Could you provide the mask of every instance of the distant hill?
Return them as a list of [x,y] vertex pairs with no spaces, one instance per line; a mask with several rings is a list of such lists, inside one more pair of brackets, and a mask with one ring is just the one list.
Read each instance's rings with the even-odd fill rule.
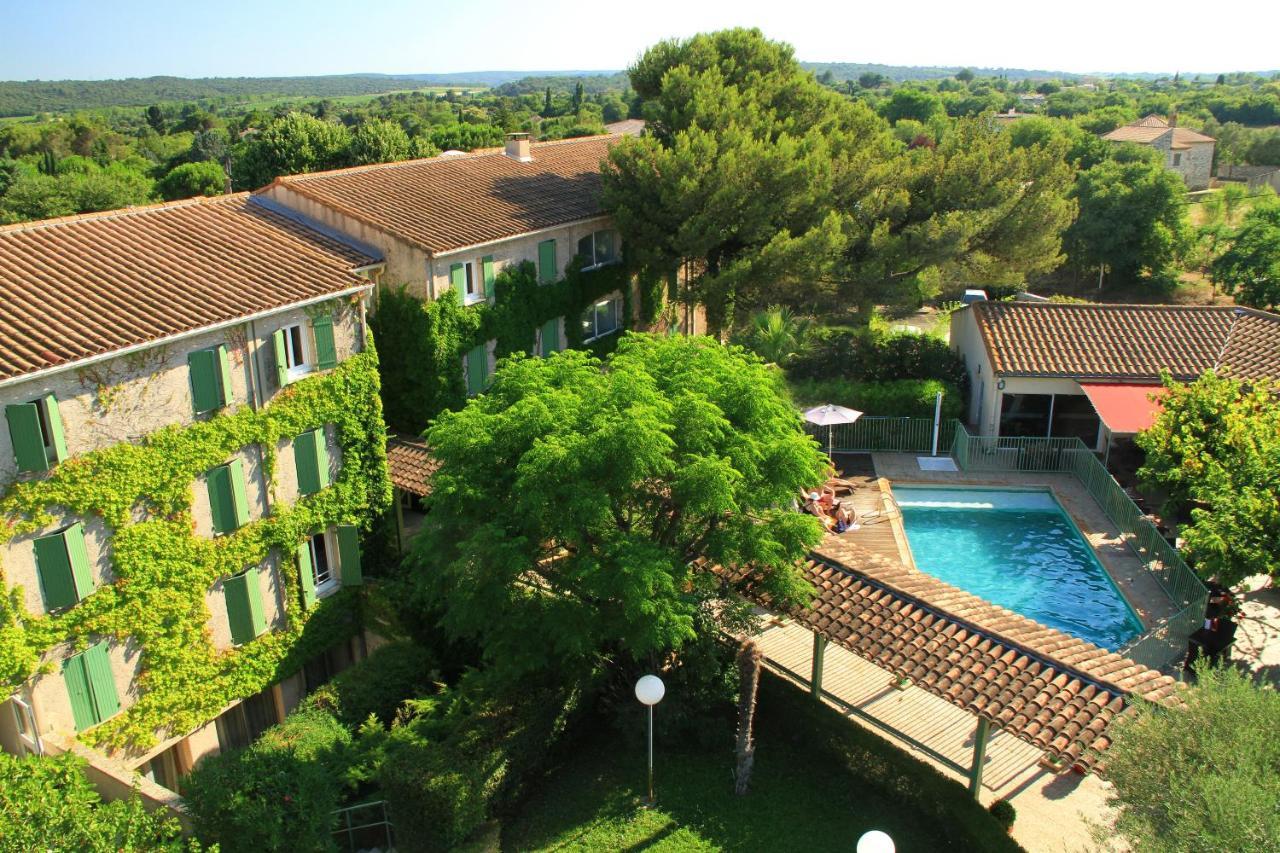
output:
[[181,102],[217,98],[307,97],[320,98],[373,94],[432,86],[473,87],[492,87],[533,75],[571,75],[581,77],[614,73],[607,71],[482,71],[440,74],[407,74],[403,75],[363,74],[293,77],[202,78],[158,77],[92,81],[0,81],[0,117],[28,115],[45,112],[58,113],[119,106],[143,106],[163,102]]
[[[855,80],[861,75],[868,72],[880,74],[894,81],[939,79],[953,76],[965,66],[900,66],[870,63],[802,62],[803,67],[819,75],[829,70],[838,81]],[[1049,79],[1078,78],[1093,76],[1045,70],[998,68],[982,68],[969,66],[976,75],[987,77],[1004,75],[1009,80],[1032,79]]]

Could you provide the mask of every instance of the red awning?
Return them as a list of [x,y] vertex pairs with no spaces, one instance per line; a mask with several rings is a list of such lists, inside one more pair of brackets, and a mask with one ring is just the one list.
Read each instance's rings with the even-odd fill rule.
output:
[[1161,410],[1160,400],[1168,391],[1163,386],[1149,385],[1110,384],[1091,384],[1079,383],[1081,388],[1090,399],[1098,415],[1112,433],[1130,434],[1139,432],[1151,427]]

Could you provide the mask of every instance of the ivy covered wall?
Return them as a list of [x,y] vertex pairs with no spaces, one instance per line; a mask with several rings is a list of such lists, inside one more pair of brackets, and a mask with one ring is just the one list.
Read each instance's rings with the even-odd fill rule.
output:
[[[467,351],[490,340],[496,340],[496,357],[533,350],[537,327],[550,320],[563,316],[566,347],[582,348],[581,316],[586,308],[603,296],[619,290],[624,298],[624,328],[633,315],[631,276],[624,263],[583,271],[580,257],[570,264],[563,279],[549,284],[538,284],[535,264],[526,262],[506,268],[496,276],[494,301],[464,307],[452,288],[430,303],[408,295],[403,288],[382,288],[370,324],[382,356],[381,369],[386,420],[394,429],[413,434],[421,433],[435,416],[445,409],[458,409],[465,403],[466,392],[461,360]],[[657,279],[639,286],[641,323],[651,323],[660,309],[666,283]],[[611,349],[619,336],[615,334],[593,341],[589,348],[600,353]]]
[[[39,672],[56,672],[56,661],[42,662],[44,655],[67,642],[77,651],[103,638],[139,644],[141,654],[136,703],[80,736],[100,747],[146,749],[162,738],[190,731],[218,715],[228,703],[253,694],[297,671],[306,660],[359,629],[360,588],[341,589],[305,612],[293,551],[310,534],[334,524],[368,525],[390,502],[377,354],[370,340],[364,350],[330,371],[291,384],[260,411],[246,406],[195,425],[166,427],[136,444],[124,443],[69,459],[43,478],[12,483],[0,496],[0,543],[54,524],[55,513],[83,518],[98,517],[108,526],[113,583],[99,588],[66,612],[35,616],[26,611],[21,590],[6,587],[0,598],[0,678],[11,690]],[[325,424],[333,424],[342,455],[338,476],[329,487],[289,505],[272,501],[270,514],[216,540],[194,535],[192,513],[193,488],[199,476],[249,445],[260,447],[271,490],[277,442]],[[217,650],[210,641],[206,595],[217,580],[259,563],[277,551],[285,606],[286,626],[233,649]]]

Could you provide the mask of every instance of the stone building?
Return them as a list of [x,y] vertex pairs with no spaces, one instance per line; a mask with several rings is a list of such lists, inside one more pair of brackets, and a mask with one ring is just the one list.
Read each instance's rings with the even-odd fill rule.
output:
[[1114,142],[1125,142],[1148,146],[1162,152],[1166,167],[1181,174],[1190,190],[1208,189],[1211,181],[1215,139],[1187,128],[1178,127],[1176,113],[1166,119],[1156,115],[1149,115],[1135,122],[1118,128],[1106,134],[1101,138]]
[[[340,433],[333,422],[301,423],[270,446],[248,439],[252,417],[266,418],[327,375],[340,375],[366,347],[365,308],[382,262],[378,252],[283,216],[247,193],[0,227],[0,404],[7,424],[0,431],[0,575],[8,606],[0,608],[6,683],[0,694],[0,747],[17,754],[74,751],[89,760],[89,776],[109,798],[138,786],[148,802],[174,804],[180,777],[202,756],[246,743],[291,710],[308,691],[368,649],[363,637],[347,636],[261,689],[238,687],[230,672],[241,659],[286,660],[297,628],[343,587],[361,584],[359,544],[350,504],[332,512],[349,449],[361,436]],[[134,712],[147,721],[158,689],[209,712],[183,724],[166,717],[137,744],[104,745],[97,736]],[[289,550],[254,546],[258,535],[303,503],[315,522]],[[196,589],[143,576],[170,568],[162,554],[136,559],[138,543],[152,534],[185,550],[171,567],[176,574],[209,580]],[[170,668],[176,642],[213,675],[185,688]],[[166,458],[154,448],[188,446],[196,459]],[[244,560],[225,573],[219,557],[230,548]],[[191,628],[181,639],[165,635],[166,620]],[[35,657],[25,669],[15,664],[26,641]],[[141,471],[129,461],[149,453],[158,464]]]

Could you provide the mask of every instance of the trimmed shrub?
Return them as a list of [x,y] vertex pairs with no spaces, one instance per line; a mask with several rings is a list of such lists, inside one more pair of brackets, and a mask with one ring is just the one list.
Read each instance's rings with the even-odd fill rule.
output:
[[961,393],[955,386],[936,380],[903,379],[885,382],[860,382],[839,378],[820,379],[791,379],[788,383],[793,398],[797,404],[805,407],[831,403],[853,408],[871,416],[912,417],[933,417],[936,393],[941,390],[944,394],[942,414],[944,419],[964,417],[965,402]]
[[310,708],[290,715],[283,723],[272,728],[247,749],[212,756],[202,761],[184,781],[184,797],[189,806],[197,836],[207,843],[220,843],[223,853],[289,849],[317,851],[336,850],[331,832],[335,827],[334,810],[339,807],[351,733],[326,711]]
[[1016,819],[1016,810],[1010,801],[1004,799],[999,799],[991,803],[988,809],[991,814],[1006,831],[1010,831]]
[[321,709],[333,715],[349,729],[355,730],[372,714],[385,726],[390,725],[397,711],[406,698],[428,696],[436,691],[435,683],[439,680],[435,657],[427,650],[412,642],[398,641],[380,647],[362,661],[341,673],[306,698],[305,707]]
[[930,335],[905,333],[892,334],[873,329],[862,330],[828,329],[816,333],[809,347],[794,356],[788,368],[788,375],[794,379],[823,379],[836,377],[855,382],[883,382],[906,379],[936,379],[947,383],[967,393],[967,377],[962,359],[941,339]]

